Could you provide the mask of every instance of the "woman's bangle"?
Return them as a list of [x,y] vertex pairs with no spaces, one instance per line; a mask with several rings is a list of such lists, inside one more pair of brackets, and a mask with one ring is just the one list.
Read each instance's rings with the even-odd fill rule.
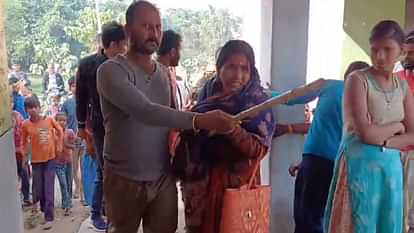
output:
[[287,127],[289,135],[290,134],[294,133],[294,129],[293,129],[292,125],[288,124]]
[[199,115],[195,114],[192,119],[192,127],[194,132],[197,133],[200,131],[197,127],[196,122],[196,117]]

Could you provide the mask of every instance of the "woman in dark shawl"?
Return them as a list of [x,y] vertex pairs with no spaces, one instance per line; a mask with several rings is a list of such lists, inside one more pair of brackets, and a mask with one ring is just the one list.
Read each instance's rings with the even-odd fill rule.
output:
[[[244,121],[237,127],[225,134],[212,136],[212,132],[184,132],[174,160],[174,168],[181,181],[185,206],[186,228],[188,233],[219,233],[223,195],[226,188],[237,188],[248,183],[248,179],[252,176],[253,165],[265,156],[269,150],[275,125],[271,109],[259,113],[254,118]],[[254,52],[249,44],[240,40],[231,40],[221,49],[216,62],[217,75],[206,83],[200,94],[198,102],[191,111],[200,113],[218,109],[233,115],[265,101],[268,97],[263,91],[255,64]],[[256,184],[260,183],[260,175],[256,174]]]

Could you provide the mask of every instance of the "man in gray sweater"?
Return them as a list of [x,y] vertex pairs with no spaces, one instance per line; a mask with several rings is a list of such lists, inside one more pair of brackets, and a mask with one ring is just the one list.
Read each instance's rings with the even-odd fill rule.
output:
[[126,28],[129,39],[129,48],[126,56],[119,56],[102,64],[98,70],[97,79],[97,88],[100,96],[106,134],[104,142],[104,156],[105,160],[104,179],[104,194],[109,225],[108,233],[136,233],[142,219],[145,233],[175,233],[177,226],[177,196],[176,181],[170,173],[170,157],[168,149],[168,135],[171,128],[188,129],[201,129],[212,130],[218,133],[225,133],[231,131],[237,123],[231,116],[219,111],[215,111],[197,115],[189,112],[181,112],[171,108],[172,100],[168,69],[152,59],[152,54],[157,50],[162,37],[160,13],[158,9],[150,3],[145,1],[136,1],[130,5],[126,13]]

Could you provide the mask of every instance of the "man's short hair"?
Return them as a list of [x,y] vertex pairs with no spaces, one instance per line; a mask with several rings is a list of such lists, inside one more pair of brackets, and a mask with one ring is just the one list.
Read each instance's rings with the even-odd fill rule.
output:
[[176,32],[172,30],[168,30],[163,32],[163,35],[161,43],[157,52],[158,55],[160,56],[168,54],[171,50],[172,49],[177,49],[182,41],[182,39],[181,35]]
[[147,1],[143,0],[139,0],[137,1],[133,1],[135,2],[131,3],[126,12],[126,24],[129,25],[133,23],[135,15],[135,13],[138,8],[146,6],[152,8],[157,11],[159,12],[159,9],[153,4]]
[[123,26],[117,22],[113,21],[103,25],[102,30],[102,39],[103,47],[108,49],[111,43],[112,42],[119,42],[125,40],[126,40],[126,34]]
[[24,105],[26,109],[31,108],[39,107],[40,109],[40,104],[39,99],[34,96],[30,96],[32,97],[27,97],[25,100]]

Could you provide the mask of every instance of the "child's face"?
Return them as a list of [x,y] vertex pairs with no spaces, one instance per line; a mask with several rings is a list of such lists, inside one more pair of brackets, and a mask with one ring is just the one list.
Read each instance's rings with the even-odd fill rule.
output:
[[60,96],[55,96],[53,99],[53,104],[58,105],[60,102]]
[[32,91],[29,89],[25,87],[21,89],[22,93],[23,96],[28,97],[32,96]]
[[34,118],[32,119],[40,117],[40,114],[41,110],[40,106],[36,106],[38,107],[32,107],[26,108],[27,113],[29,114],[30,118]]
[[73,94],[75,94],[76,90],[76,86],[77,85],[73,84],[69,87],[70,92]]
[[65,127],[66,129],[66,117],[60,116],[56,118],[57,123],[64,129]]

